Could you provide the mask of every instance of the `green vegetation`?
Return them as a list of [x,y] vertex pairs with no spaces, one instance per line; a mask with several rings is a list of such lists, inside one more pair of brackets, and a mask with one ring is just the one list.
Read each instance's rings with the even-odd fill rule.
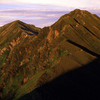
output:
[[44,71],[41,72],[35,75],[25,84],[20,88],[17,90],[15,97],[13,100],[17,100],[22,96],[30,92],[36,88],[37,81],[38,81],[40,77],[44,72]]
[[91,52],[95,53],[100,56],[100,18],[99,18],[95,15],[93,15],[86,11],[82,11],[77,9],[63,16],[55,23],[51,26],[49,27],[45,27],[42,29],[38,28],[33,25],[30,25],[22,22],[18,20],[3,26],[4,27],[0,27],[0,100],[17,100],[21,97],[37,88],[50,81],[62,74],[71,70],[75,69],[88,63],[97,57],[98,56],[94,56]]

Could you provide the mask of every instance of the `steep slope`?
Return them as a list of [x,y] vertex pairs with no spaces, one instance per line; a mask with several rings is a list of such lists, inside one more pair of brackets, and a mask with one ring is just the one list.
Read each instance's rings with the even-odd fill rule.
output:
[[91,100],[91,99],[93,100],[100,99],[100,93],[99,95],[100,87],[100,64],[97,60],[97,59],[88,64],[79,68],[66,73],[58,77],[52,81],[43,85],[42,86],[35,89],[29,93],[23,96],[19,99],[17,100]]
[[41,86],[46,83],[54,79],[58,76],[69,71],[80,67],[89,63],[95,59],[100,57],[100,26],[100,19],[95,15],[93,15],[87,11],[84,11],[77,9],[63,16],[55,23],[52,26],[48,27],[44,27],[43,29],[35,28],[34,26],[25,24],[25,23],[18,21],[13,22],[0,28],[0,42],[1,46],[0,69],[0,76],[1,74],[0,81],[0,93],[1,99],[9,100],[12,98],[13,100],[17,100],[22,96],[30,92],[36,88]]
[[[34,90],[34,86],[37,87],[41,86],[47,82],[50,81],[61,74],[77,68],[79,67],[87,64],[96,58],[98,58],[100,53],[99,49],[100,47],[100,43],[99,34],[100,30],[99,28],[100,24],[100,20],[99,20],[93,15],[86,11],[82,11],[77,9],[68,14],[63,16],[54,24],[52,26],[43,28],[39,33],[39,34],[36,40],[39,42],[34,42],[38,44],[36,50],[33,51],[33,55],[35,55],[34,59],[32,60],[33,64],[38,72],[39,72],[40,69],[44,71],[44,69],[46,69],[43,75],[38,79],[37,83],[34,84],[34,81],[33,83],[34,85],[32,89],[31,87],[31,90],[27,87],[23,86],[25,91],[26,90],[28,91],[26,92],[18,92],[21,91],[19,90],[24,91],[20,88],[15,96],[16,100],[18,99],[16,98],[24,94],[29,93],[29,89],[31,92],[33,88]],[[75,20],[76,16],[80,16],[82,18],[77,19],[86,23],[87,26],[83,25],[83,23],[81,24],[80,25],[78,21]],[[92,30],[97,32],[90,32],[92,31],[91,26],[93,29],[93,25],[98,28],[94,29]],[[89,25],[87,25],[91,22],[91,23],[90,27],[86,27]],[[89,16],[84,16],[83,13],[88,15]],[[91,20],[87,19],[88,17],[92,18]],[[39,65],[35,65],[35,63],[37,64]],[[29,84],[29,81],[28,83],[25,84]],[[35,60],[38,59],[38,61]],[[78,28],[77,26],[78,24]],[[30,87],[32,86],[28,86]],[[94,35],[95,34],[97,35]],[[31,66],[31,63],[30,64]]]
[[[28,45],[29,45],[29,44],[33,38],[35,38],[38,33],[40,29],[41,28],[37,28],[33,25],[29,25],[22,22],[18,20],[16,21],[15,21],[4,26],[0,28],[0,81],[1,79],[0,84],[1,96],[4,96],[4,98],[7,93],[10,96],[9,97],[11,96],[8,93],[9,92],[12,96],[13,91],[11,90],[15,88],[15,91],[17,86],[18,85],[16,81],[15,83],[14,82],[12,87],[12,84],[11,80],[14,80],[10,77],[13,77],[16,73],[15,69],[16,70],[17,70],[18,72],[19,66],[20,68],[19,63],[23,58],[25,54],[24,49],[23,51],[23,47],[25,49],[24,45],[22,44]],[[17,78],[19,78],[19,79],[24,76],[21,76]],[[28,61],[27,57],[26,59],[26,63]],[[16,87],[14,85],[14,84],[17,84]],[[6,87],[5,89],[2,87]],[[17,49],[19,48],[20,50]],[[1,93],[3,92],[4,94]],[[21,75],[23,75],[22,73]],[[11,86],[9,86],[10,84]]]
[[[32,26],[24,23],[20,21],[15,21],[0,28],[0,50],[1,52],[0,52],[1,58],[4,56],[4,58],[3,59],[1,59],[0,64],[2,66],[4,62],[2,60],[7,60],[9,54],[13,52],[13,49],[15,49],[18,45],[21,45],[26,42],[27,40],[29,41],[31,40],[31,38],[35,37],[38,33],[40,29],[35,27],[35,26]],[[4,59],[5,57],[6,59]],[[6,58],[7,55],[7,58]],[[9,57],[11,57],[9,56]],[[32,35],[32,36],[31,36]],[[17,52],[16,52],[17,53]]]
[[[64,34],[65,38],[73,41],[88,48],[89,49],[94,50],[95,53],[97,51],[98,53],[98,47],[95,46],[98,45],[99,47],[100,39],[100,33],[99,35],[100,29],[100,20],[96,17],[90,13],[86,11],[82,11],[78,9],[77,9],[68,14],[61,17],[58,22],[57,22],[53,25],[51,26],[55,29],[59,31]],[[90,47],[91,45],[91,49]]]
[[38,30],[39,32],[39,28],[37,28],[34,26],[26,24],[18,20],[16,21],[15,21],[4,26],[0,28],[0,45],[2,45],[13,40],[14,39],[18,38],[18,36],[23,35],[20,33],[24,32],[22,33],[27,33],[26,36],[27,34],[31,35],[36,34],[37,35]]

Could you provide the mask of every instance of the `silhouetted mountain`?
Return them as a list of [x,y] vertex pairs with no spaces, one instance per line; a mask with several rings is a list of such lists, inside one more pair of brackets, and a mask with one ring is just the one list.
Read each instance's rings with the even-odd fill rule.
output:
[[[96,93],[98,98],[98,92],[94,92],[97,88],[99,91],[99,75],[100,77],[99,73],[100,48],[100,18],[96,15],[94,15],[87,11],[77,9],[63,16],[56,22],[52,25],[48,27],[45,27],[41,29],[34,26],[35,25],[30,25],[22,22],[18,20],[3,26],[4,27],[0,27],[0,96],[1,100],[16,100],[20,99],[27,100],[31,99],[34,100],[52,100],[56,99],[61,100],[63,97],[63,100],[69,99],[70,100],[75,98],[80,100],[83,96],[83,100],[85,100],[94,97],[89,95],[94,95],[92,94]],[[79,98],[78,93],[81,97]],[[94,82],[95,80],[96,78],[96,82]],[[96,95],[93,96],[96,97]],[[89,73],[89,78],[88,76]],[[39,94],[36,93],[38,92]],[[71,95],[72,92],[72,97]]]

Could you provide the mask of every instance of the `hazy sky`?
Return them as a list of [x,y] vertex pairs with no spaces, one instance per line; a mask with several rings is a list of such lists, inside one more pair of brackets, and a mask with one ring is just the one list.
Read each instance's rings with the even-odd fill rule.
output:
[[11,22],[15,20],[20,20],[30,24],[34,24],[35,26],[42,27],[47,26],[52,24],[59,19],[59,17],[63,15],[64,14],[68,13],[73,10],[77,8],[90,11],[92,13],[94,13],[98,15],[99,17],[100,15],[100,0],[0,0],[0,26],[1,26],[7,23]]

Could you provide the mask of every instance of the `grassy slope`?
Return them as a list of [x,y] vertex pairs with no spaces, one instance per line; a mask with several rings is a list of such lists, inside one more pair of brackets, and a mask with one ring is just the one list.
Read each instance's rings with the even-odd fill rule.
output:
[[[90,62],[97,57],[93,56],[86,51],[85,51],[81,48],[74,45],[68,42],[67,39],[74,41],[74,42],[79,44],[87,48],[87,49],[92,51],[98,53],[100,52],[98,48],[100,48],[99,46],[100,40],[89,31],[87,29],[91,30],[92,24],[91,25],[91,26],[87,28],[89,29],[84,28],[87,26],[83,27],[83,23],[80,21],[81,24],[77,27],[79,28],[76,27],[77,23],[74,19],[74,16],[72,19],[72,13],[69,18],[68,20],[67,17],[68,16],[70,15],[65,15],[59,19],[59,21],[55,23],[55,24],[48,28],[48,27],[41,30],[40,34],[38,35],[38,39],[39,38],[43,41],[46,41],[46,38],[48,41],[46,42],[46,46],[48,47],[47,51],[45,51],[45,53],[48,52],[51,54],[47,56],[49,59],[48,65],[44,66],[47,68],[47,67],[49,68],[49,72],[46,73],[50,76],[49,77],[48,79],[47,76],[44,75],[44,76],[43,80],[42,78],[38,79],[40,80],[39,82],[40,86],[45,83],[41,83],[41,79],[44,82],[47,78],[47,82],[64,73],[71,70],[86,64]],[[88,27],[87,23],[88,19],[87,19],[82,16],[82,18],[85,22]],[[93,45],[94,41],[95,41],[99,44],[96,44],[97,48]],[[94,16],[90,15],[88,15],[93,17],[93,19],[97,21],[97,20]],[[42,44],[42,41],[41,44],[39,44],[38,43],[40,49],[40,45],[45,45],[45,42]],[[96,34],[97,36],[100,30],[98,29]],[[83,13],[85,13],[91,14],[83,10]],[[59,35],[55,38],[56,33]],[[56,29],[58,32],[59,33],[55,32]],[[96,27],[99,25],[95,24]],[[90,18],[89,22],[91,20]],[[76,12],[75,10],[74,13]],[[75,16],[76,17],[77,13]],[[41,62],[40,64],[42,65]],[[93,33],[95,33],[94,31]],[[51,32],[51,36],[50,34]],[[42,49],[44,50],[46,49]],[[43,55],[42,56],[43,58]],[[39,60],[40,62],[40,59]]]
[[[15,100],[16,100],[25,94],[30,92],[34,89],[41,86],[46,83],[52,80],[63,73],[64,73],[77,68],[86,64],[90,62],[97,57],[95,56],[100,54],[99,47],[100,49],[100,34],[99,36],[100,30],[100,20],[95,16],[86,11],[76,10],[70,13],[63,16],[55,23],[52,26],[48,27],[44,27],[43,29],[35,28],[34,26],[28,25],[19,21],[16,21],[5,26],[1,28],[0,27],[1,33],[0,35],[4,34],[4,35],[1,42],[1,51],[5,46],[9,49],[3,49],[4,52],[2,53],[1,58],[3,59],[0,59],[2,63],[0,77],[2,81],[0,82],[1,92],[1,97],[5,98],[6,100],[14,97]],[[36,36],[32,35],[33,31],[38,32],[39,32],[38,36]],[[73,42],[71,42],[67,41],[69,40]],[[6,38],[10,36],[10,38]]]
[[[11,95],[12,97],[13,91],[16,91],[16,88],[20,86],[22,83],[22,79],[24,78],[23,73],[22,74],[20,69],[18,72],[20,62],[23,58],[25,54],[24,50],[25,48],[24,45],[23,44],[25,43],[26,45],[25,46],[28,45],[29,45],[29,43],[32,39],[36,37],[34,33],[35,31],[35,33],[39,32],[40,29],[35,27],[36,26],[29,25],[19,21],[15,21],[0,28],[0,46],[1,44],[0,49],[1,49],[0,56],[0,78],[1,96],[5,97],[10,98]],[[29,36],[31,35],[27,35],[31,33],[33,35]],[[6,87],[4,88],[2,90],[2,87]],[[20,51],[18,50],[20,47]],[[20,52],[21,50],[22,52],[22,53]],[[8,93],[9,97],[7,95]],[[23,45],[23,47],[21,46]],[[26,61],[28,61],[27,59]],[[17,72],[17,76],[16,74]]]

